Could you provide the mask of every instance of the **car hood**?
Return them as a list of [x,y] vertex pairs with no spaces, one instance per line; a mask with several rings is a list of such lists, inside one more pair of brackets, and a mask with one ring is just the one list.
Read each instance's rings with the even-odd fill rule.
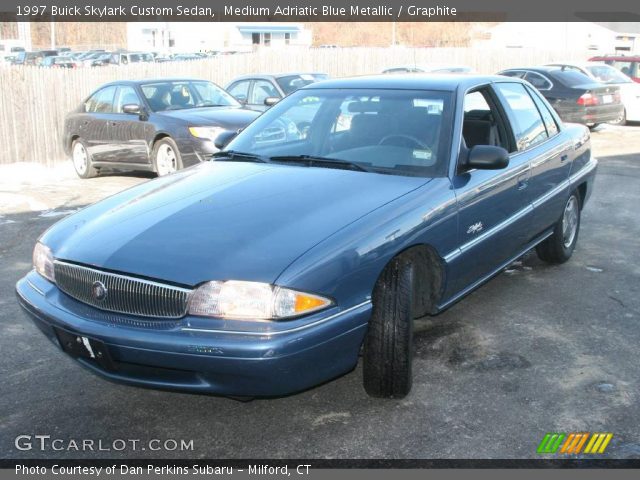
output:
[[111,197],[61,221],[43,236],[42,241],[51,248],[56,258],[115,271],[192,286],[205,281],[230,279],[273,282],[284,269],[308,250],[337,231],[382,206],[427,183],[429,179],[321,168],[217,161],[204,163],[173,175],[148,182]]
[[230,130],[235,130],[243,128],[257,117],[260,113],[238,107],[211,107],[205,108],[174,110],[158,112],[156,114],[162,116],[184,121],[196,126],[200,125],[205,126],[221,126]]

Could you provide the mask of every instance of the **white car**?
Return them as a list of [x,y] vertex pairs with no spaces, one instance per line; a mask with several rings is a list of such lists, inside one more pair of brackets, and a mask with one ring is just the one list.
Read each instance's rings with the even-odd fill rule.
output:
[[621,99],[624,109],[621,115],[617,120],[609,123],[620,125],[624,125],[627,121],[640,121],[640,83],[636,83],[632,79],[613,67],[600,62],[586,62],[582,63],[559,63],[547,64],[551,66],[558,66],[563,68],[577,70],[594,79],[602,83],[610,85],[617,85],[620,89]]

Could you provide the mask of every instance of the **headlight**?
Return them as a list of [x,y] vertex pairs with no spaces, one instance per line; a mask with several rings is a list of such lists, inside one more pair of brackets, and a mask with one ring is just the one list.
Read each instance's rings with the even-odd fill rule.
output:
[[37,241],[33,253],[33,265],[36,271],[44,277],[52,282],[55,282],[54,265],[54,259],[50,249],[45,245]]
[[227,129],[220,127],[189,127],[189,131],[194,137],[213,141],[223,132]]
[[331,305],[332,301],[324,297],[258,282],[230,281],[223,282],[213,281],[202,285],[194,292],[189,305],[189,313],[193,315],[221,317],[232,319],[283,319],[315,312]]

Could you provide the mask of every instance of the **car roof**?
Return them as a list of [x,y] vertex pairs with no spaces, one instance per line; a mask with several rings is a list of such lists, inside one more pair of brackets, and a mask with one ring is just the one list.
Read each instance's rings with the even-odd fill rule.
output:
[[232,83],[240,80],[253,79],[276,79],[289,76],[293,76],[298,75],[298,76],[305,75],[327,75],[326,73],[320,72],[303,72],[292,72],[269,74],[248,74],[236,77],[228,83]]
[[106,83],[99,88],[114,85],[140,85],[154,83],[186,82],[205,82],[214,83],[204,79],[192,78],[177,77],[173,78],[151,78],[135,80],[118,80]]
[[[405,75],[387,75],[383,74],[326,80],[303,87],[305,89],[311,89],[324,88],[328,89],[339,88],[401,89],[412,90],[427,90],[454,91],[459,88],[467,89],[493,82],[502,82],[506,80],[504,76],[490,75],[431,74],[422,74],[418,73]],[[512,78],[508,81],[520,81]]]
[[541,73],[547,73],[559,71],[562,69],[559,65],[544,65],[540,66],[520,67],[509,68],[501,71],[531,71]]
[[597,55],[591,58],[595,60],[610,60],[627,61],[640,62],[640,55]]

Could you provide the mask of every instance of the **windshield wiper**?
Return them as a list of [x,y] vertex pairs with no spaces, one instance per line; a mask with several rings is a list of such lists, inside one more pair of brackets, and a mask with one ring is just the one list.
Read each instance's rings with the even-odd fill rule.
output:
[[240,152],[232,150],[226,151],[220,151],[213,154],[212,158],[216,159],[216,161],[233,161],[244,162],[242,161],[250,162],[265,163],[269,163],[270,160],[266,157],[254,154],[244,152]]
[[286,162],[297,163],[308,166],[315,166],[331,168],[340,168],[348,170],[352,170],[366,172],[371,172],[371,170],[359,164],[344,160],[318,156],[306,155],[288,155],[286,156],[275,156],[268,158],[274,162]]

